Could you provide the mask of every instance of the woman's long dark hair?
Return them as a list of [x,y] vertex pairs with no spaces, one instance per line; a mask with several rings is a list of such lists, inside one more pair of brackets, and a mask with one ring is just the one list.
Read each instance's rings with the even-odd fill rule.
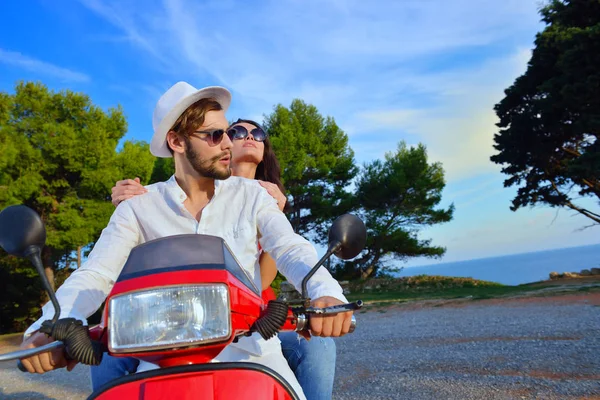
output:
[[[255,179],[270,182],[276,184],[284,195],[286,195],[285,189],[281,181],[281,168],[272,147],[268,134],[263,142],[264,146],[263,160],[257,165]],[[243,119],[239,119],[230,126],[234,126],[241,123],[250,124],[266,132],[262,126],[255,121]],[[287,211],[289,206],[289,202],[287,202],[283,211]]]

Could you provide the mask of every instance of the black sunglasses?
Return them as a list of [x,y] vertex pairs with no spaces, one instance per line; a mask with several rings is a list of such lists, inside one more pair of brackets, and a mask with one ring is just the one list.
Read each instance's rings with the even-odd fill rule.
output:
[[216,129],[218,130],[208,131],[195,131],[192,133],[202,139],[208,139],[209,145],[219,145],[222,140],[223,136],[226,132],[222,129]]
[[228,129],[227,133],[231,140],[239,140],[247,138],[249,133],[253,136],[254,140],[258,142],[262,142],[267,139],[267,134],[262,129],[257,127],[253,129],[249,132],[248,131],[244,126],[238,125],[240,126],[234,126]]

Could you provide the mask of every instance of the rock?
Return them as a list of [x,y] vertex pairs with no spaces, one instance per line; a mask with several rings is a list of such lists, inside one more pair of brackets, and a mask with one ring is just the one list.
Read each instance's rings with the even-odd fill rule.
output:
[[566,278],[575,278],[579,277],[579,274],[574,272],[566,272],[562,275]]
[[556,272],[552,272],[549,274],[549,278],[553,280],[558,279],[561,277],[561,274],[560,274]]
[[600,268],[591,268],[591,274],[594,275],[600,275]]
[[582,270],[581,269],[580,275],[583,276],[588,276],[592,275],[590,270],[586,269]]

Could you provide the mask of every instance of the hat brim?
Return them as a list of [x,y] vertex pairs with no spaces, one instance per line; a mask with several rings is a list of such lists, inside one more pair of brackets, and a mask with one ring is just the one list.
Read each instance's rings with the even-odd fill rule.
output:
[[181,99],[167,114],[162,120],[154,133],[150,146],[150,151],[154,156],[164,158],[171,158],[172,154],[169,150],[166,139],[167,134],[173,125],[186,109],[199,100],[206,98],[214,98],[221,106],[224,112],[228,111],[231,101],[231,94],[226,88],[217,86],[202,88],[196,92]]

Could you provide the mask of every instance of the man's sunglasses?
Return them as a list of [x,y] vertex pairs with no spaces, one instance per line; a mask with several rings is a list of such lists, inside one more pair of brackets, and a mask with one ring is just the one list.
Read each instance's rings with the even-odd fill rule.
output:
[[244,126],[238,125],[239,126],[234,126],[228,129],[227,133],[231,140],[241,140],[247,138],[249,133],[253,136],[254,140],[258,142],[262,142],[266,139],[267,135],[262,129],[258,127],[253,129],[249,132]]
[[192,134],[208,142],[210,146],[219,145],[222,140],[223,136],[226,132],[225,130],[221,129],[210,131],[194,131]]

